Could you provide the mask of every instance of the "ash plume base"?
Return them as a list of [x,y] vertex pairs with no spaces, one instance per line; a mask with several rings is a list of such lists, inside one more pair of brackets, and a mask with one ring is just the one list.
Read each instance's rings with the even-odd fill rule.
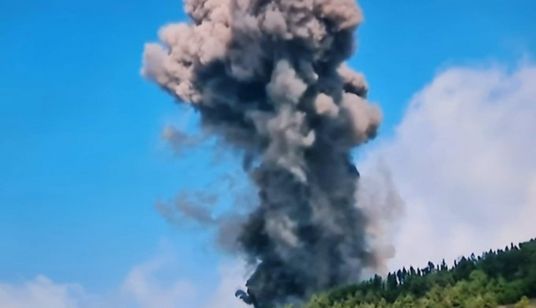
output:
[[[320,290],[356,281],[364,268],[375,268],[382,261],[365,235],[371,219],[355,204],[359,174],[351,159],[351,149],[375,137],[381,120],[380,110],[366,100],[367,87],[362,76],[343,63],[353,52],[353,33],[362,20],[362,14],[354,0],[184,0],[184,6],[192,22],[167,25],[160,30],[160,44],[146,44],[142,74],[185,104],[200,112],[202,129],[244,153],[244,170],[256,187],[259,203],[243,224],[235,241],[237,249],[256,268],[246,284],[247,291],[237,291],[236,296],[256,307],[271,307],[301,300]],[[182,210],[201,220],[210,220],[204,212],[183,205]]]

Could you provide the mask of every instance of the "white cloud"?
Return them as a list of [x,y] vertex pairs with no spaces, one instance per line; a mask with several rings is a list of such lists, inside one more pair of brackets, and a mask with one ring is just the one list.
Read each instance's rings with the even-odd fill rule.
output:
[[172,266],[170,260],[165,257],[160,256],[142,264],[135,266],[128,274],[124,281],[120,291],[120,295],[124,302],[122,306],[145,308],[159,307],[164,308],[170,308],[182,306],[194,307],[195,303],[197,290],[193,284],[186,279],[168,280],[163,279],[158,275],[169,270],[168,266]]
[[66,284],[55,282],[44,276],[40,275],[33,279],[20,284],[0,283],[0,308],[114,308],[118,307],[133,308],[171,308],[196,307],[209,308],[248,307],[233,296],[237,288],[243,288],[244,280],[244,266],[237,263],[225,263],[216,268],[216,287],[210,287],[211,282],[201,285],[177,274],[177,262],[171,259],[169,254],[162,253],[154,258],[132,268],[119,287],[108,294],[90,296],[84,288],[77,284]]
[[363,164],[367,168],[374,164],[374,157],[381,157],[387,163],[405,204],[405,213],[395,239],[396,256],[391,264],[393,268],[408,264],[425,265],[428,260],[439,261],[443,258],[450,262],[459,256],[503,247],[511,242],[524,241],[536,236],[536,66],[527,63],[513,72],[497,67],[487,69],[453,68],[443,72],[414,97],[403,120],[396,130],[394,137],[369,152]]
[[20,284],[10,284],[0,283],[0,307],[11,308],[33,308],[37,307],[44,308],[67,308],[82,307],[83,302],[89,301],[89,298],[80,285],[72,284],[57,284],[45,277],[40,275],[34,279]]
[[219,269],[219,284],[216,290],[203,305],[204,308],[227,308],[231,307],[236,308],[241,308],[251,307],[236,299],[234,295],[237,289],[244,289],[244,283],[246,276],[245,265],[239,262],[232,263],[221,265]]
[[[120,296],[121,307],[155,308],[153,307],[166,308],[199,307],[208,308],[248,307],[233,296],[236,290],[244,287],[245,275],[243,263],[225,261],[214,269],[217,273],[216,278],[216,288],[210,288],[211,283],[201,284],[195,283],[191,280],[183,278],[175,279],[180,275],[177,271],[176,261],[173,255],[161,253],[158,257],[136,266],[128,274],[121,287]],[[118,305],[107,304],[111,308]]]

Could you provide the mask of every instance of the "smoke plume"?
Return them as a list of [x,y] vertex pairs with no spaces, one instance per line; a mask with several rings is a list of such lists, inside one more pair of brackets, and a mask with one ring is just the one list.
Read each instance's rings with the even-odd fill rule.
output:
[[[199,111],[204,129],[244,153],[244,169],[257,187],[260,203],[243,224],[237,239],[238,247],[256,269],[247,282],[247,291],[238,291],[237,296],[257,307],[273,307],[305,298],[314,292],[358,279],[363,268],[376,266],[377,255],[366,239],[367,216],[356,204],[356,193],[359,174],[351,159],[351,150],[375,136],[381,120],[380,110],[366,101],[367,87],[362,76],[343,63],[354,52],[353,32],[362,20],[362,14],[354,0],[184,0],[185,9],[192,23],[169,24],[160,30],[160,44],[145,45],[143,74],[181,101]],[[182,208],[202,219],[211,219],[205,213],[189,208]]]

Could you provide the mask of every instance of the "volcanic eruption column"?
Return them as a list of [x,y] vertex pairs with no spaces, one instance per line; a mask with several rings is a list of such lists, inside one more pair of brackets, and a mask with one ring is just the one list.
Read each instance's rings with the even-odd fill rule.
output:
[[362,269],[376,263],[375,251],[367,243],[365,229],[368,221],[356,204],[356,191],[359,174],[351,160],[351,149],[375,136],[381,117],[379,109],[366,101],[367,88],[362,76],[348,68],[343,62],[353,53],[353,33],[362,20],[361,11],[354,0],[184,0],[185,9],[192,23],[169,24],[159,31],[161,44],[146,44],[142,73],[178,99],[200,112],[203,128],[244,153],[244,169],[258,189],[260,204],[248,218],[237,239],[241,251],[257,268],[247,282],[248,292],[238,291],[237,296],[258,307],[269,307],[302,299],[317,291],[358,279]]

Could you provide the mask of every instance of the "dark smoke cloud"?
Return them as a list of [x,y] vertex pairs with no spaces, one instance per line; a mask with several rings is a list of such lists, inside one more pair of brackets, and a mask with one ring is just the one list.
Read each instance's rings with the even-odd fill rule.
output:
[[243,226],[247,220],[245,213],[246,208],[240,208],[241,205],[245,205],[243,198],[247,198],[246,196],[239,194],[233,198],[233,202],[238,207],[233,213],[233,215],[225,214],[217,215],[213,214],[215,206],[220,202],[218,196],[213,193],[203,192],[183,192],[177,195],[173,201],[169,202],[159,202],[155,205],[157,210],[169,223],[180,226],[185,226],[198,225],[208,229],[216,231],[216,242],[220,248],[228,252],[233,253],[240,249],[239,243],[236,240],[241,232]]
[[[147,44],[145,48],[143,74],[180,100],[199,111],[204,129],[244,153],[244,168],[257,188],[260,203],[243,224],[237,239],[238,247],[257,268],[247,282],[248,289],[237,293],[244,301],[259,307],[271,307],[302,299],[319,290],[358,280],[363,268],[377,266],[377,256],[366,240],[367,216],[356,204],[356,191],[359,174],[351,160],[351,149],[375,136],[381,119],[380,110],[366,101],[367,88],[362,76],[349,69],[343,62],[353,53],[353,32],[362,20],[361,11],[353,0],[184,0],[185,8],[191,19],[191,24],[172,24],[160,29],[161,44]],[[183,205],[181,211],[199,220],[211,220],[209,214]]]
[[170,145],[174,152],[178,155],[191,148],[200,145],[204,140],[204,136],[194,136],[187,134],[173,126],[167,125],[162,132],[162,138]]
[[178,222],[183,218],[187,218],[201,224],[211,224],[216,222],[216,218],[212,215],[212,211],[208,206],[215,205],[218,197],[212,194],[199,192],[194,194],[188,194],[182,191],[175,199],[175,201],[170,204],[166,203],[157,203],[156,207],[164,217],[168,218],[171,222]]

